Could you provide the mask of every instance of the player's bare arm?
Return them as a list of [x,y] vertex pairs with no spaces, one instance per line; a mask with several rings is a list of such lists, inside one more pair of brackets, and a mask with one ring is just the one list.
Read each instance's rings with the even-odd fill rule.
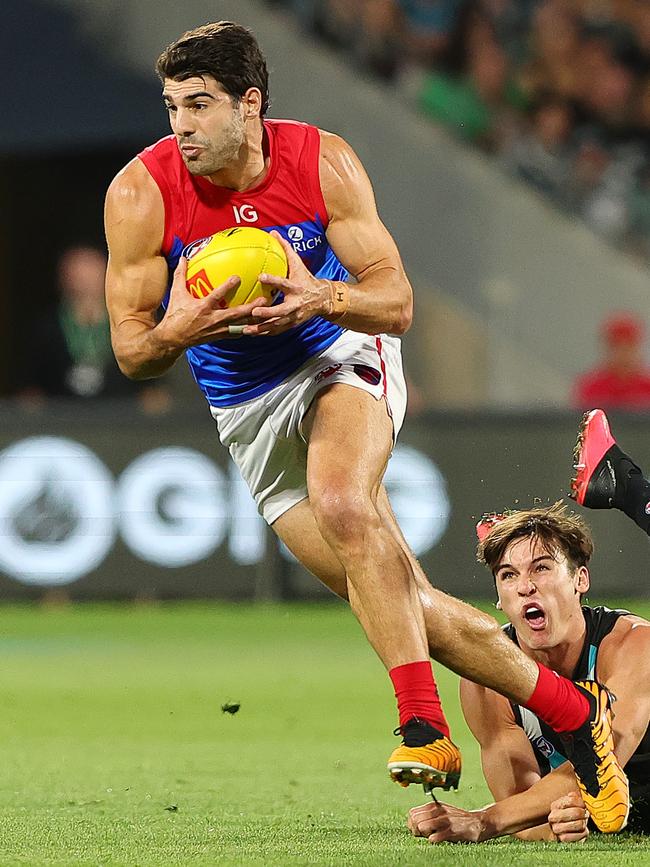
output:
[[109,252],[109,262],[106,280],[106,294],[114,351],[122,372],[133,379],[144,379],[159,376],[168,370],[187,347],[207,341],[229,337],[228,325],[245,323],[252,309],[261,301],[223,310],[218,305],[221,298],[239,282],[234,276],[204,299],[195,299],[186,290],[185,278],[186,262],[182,258],[174,274],[167,311],[162,319],[157,315],[168,285],[168,266],[161,249],[164,230],[164,209],[160,192],[142,163],[135,159],[117,175],[108,190],[105,208],[105,226]]
[[553,840],[557,838],[546,822],[553,802],[570,793],[578,793],[572,769],[567,765],[542,778],[530,743],[523,730],[517,725],[509,702],[493,691],[463,679],[460,692],[463,711],[469,727],[480,746],[483,774],[496,802],[479,810],[468,811],[444,803],[424,805],[413,809],[409,815],[409,827],[416,836],[427,836],[431,842],[481,842],[494,837],[514,834],[525,840]]
[[487,688],[463,678],[460,682],[460,693],[461,705],[465,719],[481,750],[481,764],[486,781],[494,798],[498,800],[527,789],[540,779],[539,769],[532,749],[524,731],[516,723],[510,702],[502,696]]
[[578,792],[572,769],[568,765],[542,778],[530,743],[523,729],[517,726],[511,704],[498,693],[463,679],[460,688],[462,710],[469,727],[480,745],[482,769],[495,803],[479,811],[483,840],[507,834],[514,834],[523,839],[532,840],[556,839],[546,821],[553,802],[568,794]]
[[371,334],[382,333],[403,334],[410,326],[412,315],[412,290],[393,239],[379,218],[371,183],[361,163],[351,147],[340,136],[321,131],[320,183],[329,218],[327,237],[332,248],[343,265],[357,280],[356,284],[317,279],[307,269],[289,244],[283,241],[289,262],[289,273],[287,279],[263,276],[263,282],[281,289],[286,297],[283,304],[274,306],[272,310],[254,311],[263,324],[246,330],[247,334],[278,333],[315,315],[339,322],[349,329]]
[[[496,804],[475,812],[474,816],[479,828],[478,840],[484,840],[503,833],[500,829],[503,818],[500,812],[493,814],[492,807],[514,795],[525,792],[540,781],[539,769],[531,745],[523,730],[516,723],[510,702],[502,696],[486,688],[462,678],[460,686],[461,705],[468,725],[480,746],[483,774]],[[545,826],[534,828],[533,834],[526,834],[524,839],[547,839],[551,837],[550,831],[545,824],[548,810],[541,808],[533,824]],[[456,827],[462,822],[460,815],[454,818]],[[506,833],[514,833],[519,829],[514,822],[512,830]],[[564,795],[566,783],[559,789]],[[525,824],[522,828],[531,828],[531,824]],[[514,817],[506,813],[509,821]],[[461,829],[455,828],[457,834]]]
[[622,764],[627,763],[641,742],[650,720],[650,623],[642,618],[632,615],[620,617],[609,635],[603,639],[598,656],[596,677],[607,686],[616,698],[612,724],[616,753]]
[[[575,839],[583,838],[587,819],[585,807],[577,788],[572,770],[568,764],[547,775],[529,789],[498,801],[481,809],[471,811],[441,802],[422,805],[411,810],[408,819],[408,827],[415,836],[427,837],[430,842],[482,842],[497,837],[511,835],[529,841],[558,840],[560,835],[573,834]],[[568,838],[561,842],[571,842]],[[566,827],[570,821],[572,827]]]

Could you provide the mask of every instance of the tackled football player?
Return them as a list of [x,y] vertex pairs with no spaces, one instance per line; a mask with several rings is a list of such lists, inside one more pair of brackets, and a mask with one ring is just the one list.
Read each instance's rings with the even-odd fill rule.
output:
[[[461,755],[451,741],[432,674],[428,651],[446,665],[535,709],[557,732],[574,732],[573,762],[594,804],[609,796],[596,776],[596,767],[617,768],[608,737],[608,694],[595,685],[578,687],[526,658],[487,615],[430,588],[396,524],[381,481],[404,415],[406,398],[398,338],[412,322],[412,291],[394,242],[379,218],[370,181],[352,148],[342,138],[307,124],[264,118],[269,102],[266,62],[251,32],[235,23],[217,22],[186,33],[164,51],[156,63],[173,134],[144,150],[117,175],[106,194],[105,223],[110,255],[106,289],[114,350],[123,373],[137,380],[160,376],[185,352],[220,434],[249,486],[262,515],[306,567],[349,602],[394,683],[404,743],[390,756],[389,769],[395,781],[446,787],[458,785]],[[262,274],[261,281],[282,291],[283,299],[271,308],[259,301],[222,310],[222,298],[238,283],[235,275],[202,300],[186,292],[184,246],[241,222],[278,232],[287,254],[290,269],[286,280]],[[614,776],[624,798],[625,776],[618,772]],[[423,605],[434,633],[427,639]]]
[[[589,529],[581,518],[557,504],[548,508],[514,512],[506,516],[490,516],[479,524],[479,558],[492,570],[500,606],[510,618],[504,632],[528,654],[568,678],[594,678],[606,685],[616,697],[613,730],[616,753],[629,778],[632,803],[627,828],[636,833],[650,834],[650,623],[626,611],[586,606],[580,602],[590,586],[588,567],[593,548]],[[589,833],[587,812],[559,740],[534,713],[471,681],[461,681],[461,702],[466,721],[480,744],[483,772],[496,802],[481,810],[467,811],[438,802],[410,810],[409,827],[416,836],[426,836],[433,842],[477,842],[512,833],[524,839],[571,841],[584,839]],[[650,499],[650,485],[637,465],[616,445],[603,411],[595,410],[584,416],[575,455],[576,477],[572,484],[574,500],[589,508],[621,508],[648,533],[649,520],[644,508]]]

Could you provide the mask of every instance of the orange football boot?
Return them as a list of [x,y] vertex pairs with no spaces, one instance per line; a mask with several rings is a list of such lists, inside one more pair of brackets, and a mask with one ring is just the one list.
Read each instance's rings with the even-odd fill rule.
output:
[[567,756],[574,768],[578,785],[586,807],[597,828],[604,833],[615,833],[624,829],[627,823],[630,806],[629,785],[627,777],[615,756],[611,722],[611,704],[615,699],[606,688],[594,681],[585,680],[576,682],[576,686],[589,698],[591,710],[588,720],[576,731],[559,734]]
[[445,736],[427,722],[414,717],[403,726],[395,730],[395,734],[401,734],[404,742],[394,750],[389,759],[387,767],[392,780],[405,787],[413,783],[421,783],[427,792],[435,788],[446,790],[458,788],[461,771],[461,754],[457,747]]

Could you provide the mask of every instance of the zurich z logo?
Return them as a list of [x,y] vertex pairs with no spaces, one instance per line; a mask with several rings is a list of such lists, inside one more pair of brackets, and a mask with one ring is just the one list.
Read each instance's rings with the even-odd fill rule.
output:
[[296,253],[305,256],[313,255],[318,249],[323,247],[324,241],[324,233],[321,226],[320,226],[311,221],[300,224],[289,225],[285,230],[289,240]]
[[283,236],[308,266],[311,271],[315,273],[324,266],[330,249],[327,243],[324,226],[317,215],[315,218],[302,221],[298,223],[288,223],[281,225],[264,227],[266,231],[276,230]]

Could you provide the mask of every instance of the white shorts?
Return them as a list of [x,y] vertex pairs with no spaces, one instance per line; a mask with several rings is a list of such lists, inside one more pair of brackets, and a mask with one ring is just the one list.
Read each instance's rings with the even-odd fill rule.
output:
[[403,422],[406,408],[406,386],[402,368],[400,339],[389,335],[372,336],[345,330],[334,343],[320,354],[314,356],[287,379],[267,393],[244,403],[229,407],[211,407],[221,441],[229,450],[256,502],[258,509],[267,523],[271,524],[296,504],[308,496],[306,479],[307,445],[302,430],[302,422],[316,394],[333,383],[343,383],[366,391],[378,400],[385,399],[392,421],[395,440]]

